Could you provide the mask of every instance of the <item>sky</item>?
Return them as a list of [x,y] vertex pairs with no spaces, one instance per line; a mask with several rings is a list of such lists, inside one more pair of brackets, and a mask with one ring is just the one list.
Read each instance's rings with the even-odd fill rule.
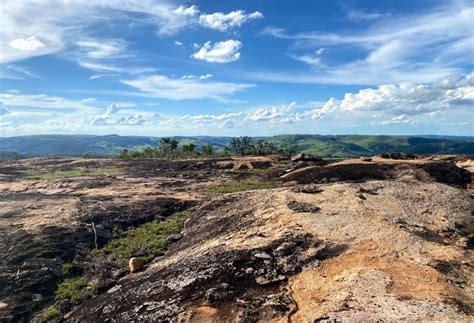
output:
[[262,136],[280,134],[400,134],[474,135],[474,1],[399,0],[395,1],[289,0],[227,1],[114,0],[0,0],[0,136],[40,134],[109,134],[154,136],[189,135]]

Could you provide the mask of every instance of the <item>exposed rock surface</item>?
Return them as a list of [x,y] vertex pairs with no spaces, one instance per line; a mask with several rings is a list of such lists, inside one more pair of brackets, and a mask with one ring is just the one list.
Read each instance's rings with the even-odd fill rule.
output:
[[[174,212],[197,205],[208,194],[206,186],[248,175],[239,172],[221,171],[216,165],[223,160],[190,160],[186,161],[82,159],[74,158],[34,158],[0,165],[0,271],[0,302],[7,305],[0,305],[0,321],[27,319],[36,311],[52,300],[59,279],[62,263],[72,260],[77,250],[103,245],[111,238],[113,229],[124,229],[166,217]],[[270,160],[262,158],[228,159],[231,163],[244,163],[271,164]],[[169,239],[175,241],[180,239],[176,236]]]
[[[304,322],[329,320],[472,320],[474,307],[472,240],[472,198],[461,188],[446,185],[429,178],[428,182],[417,180],[374,180],[363,183],[333,183],[320,185],[317,194],[291,188],[280,188],[244,193],[229,194],[206,203],[196,210],[185,228],[183,238],[173,246],[167,255],[136,276],[124,278],[120,283],[121,289],[86,302],[66,317],[66,321],[76,322],[109,320],[118,321],[251,322],[255,321]],[[307,212],[310,206],[317,208],[317,212]]]
[[[439,320],[468,321],[474,319],[473,256],[474,240],[473,201],[469,193],[471,163],[464,159],[442,160],[435,158],[396,160],[373,157],[371,161],[349,160],[295,170],[283,176],[284,187],[215,196],[206,192],[206,186],[248,176],[253,168],[235,170],[235,165],[251,165],[252,160],[150,161],[120,161],[69,159],[33,159],[0,167],[0,243],[6,251],[0,262],[0,321],[24,317],[50,300],[57,280],[57,270],[64,260],[70,259],[80,244],[91,247],[95,239],[91,221],[95,224],[99,244],[106,242],[113,228],[124,228],[169,215],[175,210],[193,206],[195,210],[180,235],[166,237],[171,243],[168,251],[143,270],[119,279],[116,285],[72,310],[70,304],[61,304],[61,312],[68,312],[63,320],[73,322],[177,321],[194,322],[313,322],[323,320]],[[108,166],[123,167],[123,171],[110,175],[89,175],[66,179],[28,180],[21,176],[28,169],[67,170]],[[279,178],[291,164],[273,158],[265,172],[253,172],[263,179]],[[225,162],[233,163],[232,168],[221,166]],[[466,170],[457,167],[455,163],[464,165]]]

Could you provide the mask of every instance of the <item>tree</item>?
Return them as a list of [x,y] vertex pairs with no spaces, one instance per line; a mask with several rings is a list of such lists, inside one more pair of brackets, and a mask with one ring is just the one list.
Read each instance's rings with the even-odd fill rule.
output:
[[176,139],[172,138],[166,138],[166,137],[160,139],[160,148],[165,156],[170,159],[172,159],[175,152],[178,146],[178,142]]
[[181,151],[185,154],[189,154],[187,155],[194,153],[194,151],[197,146],[197,145],[193,143],[188,143],[190,144],[185,144],[181,146]]
[[229,143],[229,147],[231,151],[242,156],[248,155],[252,153],[253,148],[254,148],[252,144],[253,139],[251,137],[247,136],[242,136],[239,138],[232,138]]
[[209,157],[213,155],[214,153],[214,149],[212,145],[210,144],[208,144],[202,147],[202,152],[203,156]]

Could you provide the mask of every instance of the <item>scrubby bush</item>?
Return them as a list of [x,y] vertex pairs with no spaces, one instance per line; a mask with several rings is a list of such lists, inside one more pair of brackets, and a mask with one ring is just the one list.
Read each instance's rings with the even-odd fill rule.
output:
[[59,317],[61,315],[60,311],[56,308],[55,307],[51,307],[44,311],[42,316],[44,321],[49,321]]

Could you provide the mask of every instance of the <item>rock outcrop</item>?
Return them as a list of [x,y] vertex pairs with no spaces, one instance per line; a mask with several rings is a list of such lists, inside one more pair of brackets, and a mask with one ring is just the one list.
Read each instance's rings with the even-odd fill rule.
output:
[[[459,157],[449,160],[436,157],[407,160],[396,160],[374,157],[370,160],[347,160],[296,169],[285,174],[285,170],[294,166],[290,161],[275,159],[169,161],[137,160],[33,159],[0,166],[0,244],[6,252],[0,263],[0,321],[28,319],[47,304],[51,304],[62,264],[70,259],[78,249],[100,247],[110,239],[112,230],[129,228],[153,220],[165,218],[177,210],[193,208],[192,214],[181,232],[164,237],[169,245],[168,250],[141,270],[130,275],[117,274],[117,279],[98,295],[75,307],[66,300],[57,304],[66,322],[137,321],[201,322],[258,321],[287,322],[405,320],[469,321],[474,318],[473,260],[474,232],[470,161]],[[207,187],[241,179],[256,176],[255,180],[283,181],[276,188],[216,195]],[[69,177],[32,179],[30,174],[78,171],[83,173]],[[112,174],[98,174],[94,168],[119,168]],[[235,169],[239,164],[251,165],[247,168]]]
[[246,321],[307,322],[327,320],[471,320],[474,310],[472,259],[473,224],[472,219],[472,199],[463,189],[434,181],[426,182],[376,179],[361,183],[327,183],[316,187],[300,186],[226,195],[207,202],[196,210],[185,227],[183,238],[173,245],[166,256],[138,275],[120,280],[120,290],[107,293],[85,303],[65,317],[67,321],[73,322],[113,320],[118,321],[166,321],[211,322]]

